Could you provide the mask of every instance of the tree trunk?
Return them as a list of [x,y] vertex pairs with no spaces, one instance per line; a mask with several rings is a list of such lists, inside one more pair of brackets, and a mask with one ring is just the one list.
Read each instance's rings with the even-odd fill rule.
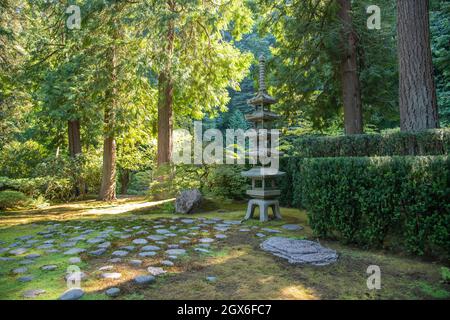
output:
[[114,133],[115,112],[117,105],[117,90],[116,86],[117,78],[117,54],[115,45],[113,45],[111,49],[111,89],[110,96],[111,106],[105,108],[104,121],[104,125],[105,131],[104,135],[103,158],[102,182],[99,196],[99,200],[108,201],[116,200],[116,143]]
[[400,125],[402,131],[417,131],[439,127],[436,92],[434,82],[431,50],[430,43],[429,18],[429,0],[397,0],[398,14],[398,44],[399,66],[399,91]]
[[[166,52],[167,62],[164,71],[161,72],[158,78],[158,132],[157,155],[157,162],[158,166],[171,162],[173,140],[172,142],[173,120],[173,82],[171,74],[171,67],[174,44],[175,29],[173,20],[168,21],[167,43]],[[174,1],[168,0],[169,10],[174,11],[175,9],[175,5]]]
[[80,128],[80,124],[79,120],[69,120],[68,123],[68,133],[69,149],[69,153],[71,157],[75,157],[77,154],[81,154],[81,145]]
[[340,7],[338,15],[343,24],[342,33],[342,40],[343,54],[340,68],[341,72],[342,92],[342,98],[344,106],[344,116],[345,134],[358,134],[363,133],[362,108],[360,85],[357,63],[357,42],[358,40],[352,24],[352,18],[350,13],[351,9],[351,0],[338,0]]
[[130,170],[128,169],[122,169],[121,172],[121,194],[123,195],[127,194],[128,187],[130,179]]

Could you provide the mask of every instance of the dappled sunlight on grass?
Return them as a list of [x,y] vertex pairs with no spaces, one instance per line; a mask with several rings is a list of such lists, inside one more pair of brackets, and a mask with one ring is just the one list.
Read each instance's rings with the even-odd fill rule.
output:
[[308,289],[306,289],[302,286],[290,286],[283,288],[280,290],[280,294],[283,299],[298,300],[313,300],[318,299],[313,293],[312,295],[312,290]]
[[91,209],[83,213],[87,215],[93,214],[94,215],[102,215],[119,214],[128,212],[133,211],[147,209],[161,205],[165,203],[172,202],[176,199],[174,198],[170,199],[150,202],[134,203],[129,203],[118,206],[113,206],[106,208],[99,208]]

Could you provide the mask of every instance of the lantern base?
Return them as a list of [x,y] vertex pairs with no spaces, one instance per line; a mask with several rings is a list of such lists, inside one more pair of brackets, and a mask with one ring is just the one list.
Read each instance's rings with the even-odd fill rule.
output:
[[269,220],[269,216],[268,214],[269,208],[271,208],[275,219],[282,219],[280,211],[279,202],[278,200],[256,199],[251,199],[248,203],[247,211],[244,220],[248,220],[253,217],[256,206],[259,206],[260,216],[260,222],[264,222]]

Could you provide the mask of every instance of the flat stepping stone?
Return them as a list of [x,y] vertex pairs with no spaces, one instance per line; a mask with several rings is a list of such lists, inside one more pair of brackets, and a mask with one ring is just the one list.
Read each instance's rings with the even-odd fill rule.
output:
[[102,248],[89,252],[90,255],[96,256],[100,256],[104,254],[107,250],[108,249]]
[[133,244],[140,245],[144,245],[148,243],[149,242],[145,239],[136,239],[132,241]]
[[119,263],[123,260],[120,258],[111,258],[113,259],[109,259],[108,262],[113,263]]
[[209,248],[211,245],[208,243],[200,243],[196,246],[198,247]]
[[169,244],[167,247],[170,249],[176,249],[180,247],[178,244]]
[[191,224],[195,223],[195,220],[191,219],[181,219],[180,221],[185,224]]
[[214,227],[215,230],[222,232],[227,232],[229,229],[230,228],[224,227]]
[[33,276],[29,275],[25,276],[22,276],[17,279],[20,282],[29,282],[33,280],[34,278]]
[[191,242],[191,240],[180,240],[179,243],[182,244],[187,244]]
[[156,229],[156,231],[155,229],[156,233],[161,234],[171,234],[171,231],[166,229]]
[[141,251],[157,251],[161,249],[160,247],[152,245],[148,245],[143,247],[142,246]]
[[198,248],[194,248],[195,251],[203,253],[210,253],[210,250],[208,250],[204,248],[200,248],[196,247]]
[[148,257],[155,256],[157,253],[153,251],[143,251],[145,252],[140,252],[139,255],[141,257]]
[[236,225],[241,224],[241,221],[239,220],[224,220],[223,223],[229,225]]
[[99,237],[97,238],[92,238],[87,240],[86,242],[90,244],[95,244],[105,242],[105,238],[101,238]]
[[99,268],[98,270],[101,271],[108,271],[113,269],[115,267],[111,265],[107,265],[109,266],[104,266]]
[[143,262],[141,261],[143,260],[132,259],[134,260],[130,260],[130,264],[134,266],[141,266]]
[[135,283],[140,285],[147,284],[151,283],[155,281],[155,277],[151,275],[142,275],[135,277],[134,280]]
[[104,273],[100,276],[105,279],[116,280],[121,278],[121,273],[113,272],[111,273]]
[[215,238],[219,239],[223,239],[227,238],[227,236],[223,234],[217,234],[216,233]]
[[64,292],[59,298],[59,300],[77,300],[81,298],[84,294],[84,291],[80,289],[76,288],[72,289],[70,289]]
[[251,230],[247,228],[243,228],[238,230],[241,232],[250,232]]
[[15,240],[22,241],[28,240],[33,238],[35,236],[29,235],[24,235],[26,236],[22,236],[15,238]]
[[18,249],[14,249],[10,251],[9,250],[9,254],[14,255],[21,255],[25,253],[26,251],[27,253],[27,249],[25,248],[16,248]]
[[65,255],[74,255],[85,252],[86,250],[87,249],[79,248],[72,248],[68,250],[63,253]]
[[124,246],[119,248],[120,250],[124,250],[131,251],[135,250],[136,247],[131,245],[129,246]]
[[166,272],[163,268],[157,267],[153,267],[151,266],[147,268],[147,271],[154,276],[159,276],[157,275],[165,274]]
[[122,250],[116,250],[118,251],[114,251],[112,254],[112,256],[116,256],[121,257],[127,256],[129,253],[128,251]]
[[208,282],[215,282],[217,281],[217,277],[213,276],[207,276],[206,279]]
[[202,243],[210,243],[215,241],[214,239],[210,238],[203,238],[199,239],[199,242]]
[[29,254],[24,257],[26,259],[36,259],[42,256],[39,254],[33,253],[35,254]]
[[170,266],[168,267],[173,266],[174,266],[174,263],[172,261],[168,260],[164,260],[160,262],[162,263],[161,264],[165,266]]
[[69,258],[68,262],[74,264],[81,263],[81,259],[78,257],[72,257],[70,258]]
[[120,293],[120,289],[115,287],[111,288],[110,288],[105,291],[105,293],[107,296],[114,297],[118,296]]
[[186,250],[182,249],[168,249],[170,250],[166,250],[166,254],[171,255],[176,255],[174,256],[186,254]]
[[111,242],[104,242],[102,243],[96,247],[106,249],[110,247],[111,246]]
[[317,266],[327,265],[336,262],[338,257],[336,251],[322,246],[316,242],[307,240],[301,240],[279,237],[271,237],[263,242],[261,246],[262,249],[282,258],[287,259],[289,263],[298,264],[309,264]]
[[57,266],[55,265],[44,265],[46,266],[42,266],[41,269],[41,270],[46,271],[52,271],[57,269]]
[[31,259],[26,259],[19,261],[19,264],[23,265],[27,265],[35,263],[35,261]]
[[25,298],[35,298],[40,295],[46,293],[46,291],[42,289],[32,289],[24,292],[22,296]]
[[262,237],[266,237],[266,235],[262,233],[256,233],[256,236],[262,238]]
[[22,274],[27,272],[28,270],[28,268],[24,267],[18,267],[20,268],[16,268],[12,270],[12,273],[17,274]]
[[77,245],[77,242],[64,242],[66,243],[62,243],[61,242],[60,247],[67,248],[73,247]]
[[263,228],[260,230],[265,231],[271,233],[281,233],[281,231],[275,229],[267,228]]
[[44,244],[36,247],[36,249],[42,250],[49,249],[53,248],[55,246],[51,243],[47,244]]
[[151,235],[147,237],[147,239],[157,241],[163,240],[167,237],[159,235],[158,235]]
[[285,224],[287,225],[283,225],[282,228],[286,230],[293,231],[302,230],[303,228],[304,227],[294,224]]

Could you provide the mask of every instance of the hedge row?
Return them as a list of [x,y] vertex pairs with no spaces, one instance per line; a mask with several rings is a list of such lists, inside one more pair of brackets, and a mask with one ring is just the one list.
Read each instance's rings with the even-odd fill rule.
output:
[[384,134],[368,134],[341,136],[316,137],[303,137],[294,139],[290,141],[291,147],[289,154],[295,156],[307,158],[332,157],[339,157],[343,156],[352,157],[374,156],[417,155],[441,155],[448,154],[450,150],[450,129],[435,129],[413,133],[399,132]]
[[16,179],[12,179],[5,177],[0,177],[0,191],[12,190],[21,192],[30,197],[35,198],[42,195],[45,199],[52,200],[58,200],[67,201],[73,199],[73,185],[70,179],[57,178],[49,176],[30,178]]
[[307,210],[310,225],[318,236],[338,238],[348,243],[353,243],[366,247],[394,247],[404,249],[415,254],[429,254],[444,257],[450,256],[450,160],[448,156],[406,157],[371,157],[311,158],[287,158],[282,160],[282,169],[288,173],[282,185],[283,195],[282,202]]

